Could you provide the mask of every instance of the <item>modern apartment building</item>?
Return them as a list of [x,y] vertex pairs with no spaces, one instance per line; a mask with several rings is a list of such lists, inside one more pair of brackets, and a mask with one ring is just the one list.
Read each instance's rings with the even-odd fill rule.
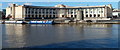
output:
[[97,6],[75,6],[75,7],[63,5],[64,4],[60,4],[53,6],[38,6],[24,5],[19,5],[19,6],[15,4],[12,4],[12,5],[6,8],[6,16],[11,15],[13,19],[30,19],[28,18],[33,19],[44,19],[42,18],[47,19],[61,17],[67,17],[74,18],[76,20],[109,20],[112,16],[112,8],[111,4],[107,5]]

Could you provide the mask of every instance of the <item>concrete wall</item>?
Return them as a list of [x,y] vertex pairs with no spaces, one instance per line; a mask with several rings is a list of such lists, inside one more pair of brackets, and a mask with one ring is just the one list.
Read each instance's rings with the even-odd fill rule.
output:
[[19,7],[15,7],[15,18],[22,18],[23,16],[21,15],[23,15],[22,11],[23,13],[22,8],[23,10],[22,6],[17,6]]
[[11,12],[11,8],[6,8],[6,18],[8,15],[12,15]]
[[112,17],[113,8],[112,7],[110,3],[108,6],[107,4],[107,17]]

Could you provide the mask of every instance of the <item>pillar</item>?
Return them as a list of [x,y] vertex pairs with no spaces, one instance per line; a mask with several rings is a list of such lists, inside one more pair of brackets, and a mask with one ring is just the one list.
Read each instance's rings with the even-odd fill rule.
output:
[[102,7],[103,11],[103,17],[105,17],[105,9],[103,8]]
[[83,10],[84,14],[84,17],[86,17],[86,9]]
[[12,4],[12,18],[15,19],[15,4]]
[[96,8],[96,17],[98,17],[98,8]]
[[74,11],[75,12],[74,8],[73,10],[73,18],[75,17],[74,14],[75,15]]
[[44,17],[46,17],[46,9],[44,9]]
[[53,18],[53,9],[51,9],[51,15]]
[[76,20],[82,20],[82,12],[83,11],[79,10],[78,9],[77,14]]
[[37,16],[39,19],[39,9],[37,9]]
[[92,17],[94,17],[94,9],[92,9]]
[[100,17],[102,17],[102,8],[100,8]]
[[107,6],[105,6],[105,11],[104,9],[105,13],[105,17],[107,17]]
[[90,9],[86,10],[88,11],[88,17],[90,17]]

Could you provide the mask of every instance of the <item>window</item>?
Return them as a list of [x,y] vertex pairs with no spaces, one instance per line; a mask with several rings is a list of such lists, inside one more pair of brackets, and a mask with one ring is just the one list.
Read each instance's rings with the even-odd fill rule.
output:
[[55,15],[52,16],[55,17]]
[[98,14],[98,17],[100,17],[100,14]]
[[41,17],[41,15],[38,16]]
[[40,10],[39,13],[41,13]]
[[100,12],[103,13],[103,11]]
[[85,16],[88,17],[88,15]]
[[78,15],[75,15],[75,19],[77,16]]
[[73,15],[70,16],[73,17]]
[[48,17],[48,15],[45,16]]
[[85,12],[88,13],[88,11]]
[[90,16],[91,17],[92,17],[91,13]]
[[92,13],[92,12],[93,11],[89,12]]
[[64,15],[61,16],[64,17]]
[[34,16],[35,15],[32,15],[32,19]]
[[43,12],[42,12],[43,14],[45,13]]
[[70,13],[73,14],[73,12]]
[[50,14],[49,17],[52,17]]
[[94,17],[96,17],[96,14],[94,14]]
[[99,13],[101,13],[100,10]]
[[52,13],[55,14],[55,12]]
[[41,16],[44,17],[44,15]]

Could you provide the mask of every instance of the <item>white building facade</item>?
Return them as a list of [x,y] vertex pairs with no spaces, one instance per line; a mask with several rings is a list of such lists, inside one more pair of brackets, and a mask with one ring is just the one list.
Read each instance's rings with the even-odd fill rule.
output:
[[112,18],[112,7],[109,3],[109,5],[97,6],[89,6],[79,7],[75,7],[67,6],[62,4],[56,5],[53,7],[38,6],[32,6],[24,5],[16,6],[16,4],[14,4],[11,6],[6,8],[6,16],[11,15],[13,19],[26,19],[24,18],[28,19],[26,18],[33,19],[43,19],[41,18],[47,19],[61,17],[68,17],[73,18],[77,20],[110,20],[108,19]]
[[112,14],[114,18],[120,18],[120,10],[119,9],[115,9],[115,11],[114,9]]

